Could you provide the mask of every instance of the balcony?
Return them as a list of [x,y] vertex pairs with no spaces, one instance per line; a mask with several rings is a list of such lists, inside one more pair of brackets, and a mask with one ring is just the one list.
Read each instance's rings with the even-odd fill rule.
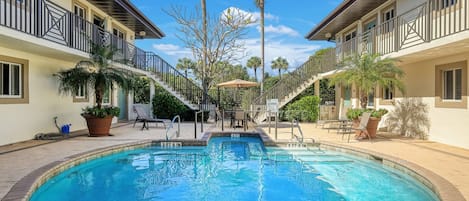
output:
[[[350,40],[337,44],[336,51],[338,58],[343,58],[355,53],[377,53],[383,55],[387,55],[393,53],[400,53],[418,46],[419,50],[424,50],[432,46],[424,46],[424,44],[429,44],[435,41],[446,37],[455,36],[455,34],[460,33],[469,29],[469,0],[446,1],[436,0],[430,0],[390,20],[360,34]],[[454,41],[466,39],[468,37],[461,37]]]
[[147,52],[120,38],[104,30],[100,27],[89,22],[54,3],[47,0],[0,0],[0,25],[26,34],[64,46],[86,53],[91,53],[92,44],[96,44],[116,48],[117,52],[112,60],[119,63],[136,70],[143,71],[156,78],[153,79],[163,82],[173,92],[185,98],[185,101],[197,105],[201,102],[204,93],[200,87],[182,74],[160,57],[152,52]]

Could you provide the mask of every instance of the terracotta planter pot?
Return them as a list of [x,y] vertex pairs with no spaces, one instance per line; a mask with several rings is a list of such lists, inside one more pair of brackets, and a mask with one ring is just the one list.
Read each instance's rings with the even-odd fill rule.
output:
[[84,115],[82,116],[86,119],[89,132],[89,136],[94,137],[98,137],[109,136],[109,133],[113,117],[114,116],[108,116],[103,118],[99,118],[94,116],[88,115]]
[[370,117],[370,118],[367,125],[367,130],[371,138],[375,138],[376,136],[377,131],[379,122],[380,122],[381,118]]

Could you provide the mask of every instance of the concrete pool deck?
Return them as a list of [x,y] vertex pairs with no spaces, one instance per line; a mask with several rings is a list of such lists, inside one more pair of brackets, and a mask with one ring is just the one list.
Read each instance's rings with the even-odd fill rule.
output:
[[[14,185],[24,177],[36,169],[53,162],[62,160],[70,156],[97,149],[122,144],[137,142],[144,140],[158,140],[165,139],[166,130],[162,128],[152,128],[143,131],[136,127],[134,128],[130,125],[120,125],[119,127],[113,128],[111,132],[114,136],[98,138],[91,138],[83,136],[57,141],[31,141],[4,146],[0,146],[0,197],[3,201],[6,195]],[[327,130],[316,128],[316,124],[300,124],[305,137],[314,139],[325,144],[329,144],[338,145],[346,147],[357,148],[367,151],[385,154],[411,162],[425,168],[446,179],[460,191],[467,201],[469,197],[469,154],[469,150],[446,145],[429,141],[415,140],[389,135],[381,135],[376,139],[371,142],[367,141],[357,141],[353,140],[349,143],[345,140],[341,140],[342,135],[338,135],[332,129],[329,134]],[[181,139],[194,139],[194,123],[183,123],[181,126]],[[279,128],[277,136],[280,141],[290,139],[291,136],[289,127]],[[204,124],[204,131],[219,131],[214,124]],[[201,139],[202,135],[198,126],[197,139]],[[273,128],[269,136],[274,139]],[[263,126],[264,131],[268,134],[268,129]],[[242,129],[236,129],[236,131],[242,131]]]

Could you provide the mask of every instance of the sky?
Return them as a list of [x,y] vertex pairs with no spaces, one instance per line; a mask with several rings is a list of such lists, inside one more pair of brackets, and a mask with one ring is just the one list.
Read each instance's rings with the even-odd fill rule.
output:
[[[272,75],[278,75],[277,70],[272,71],[270,65],[272,60],[278,57],[286,58],[290,65],[288,71],[292,71],[306,61],[316,50],[335,45],[331,42],[319,41],[308,41],[304,36],[318,24],[337,6],[343,1],[341,0],[265,0],[265,70]],[[164,32],[166,36],[161,39],[145,39],[136,41],[137,46],[147,51],[153,51],[174,66],[176,65],[179,58],[187,57],[192,58],[192,54],[176,36],[178,25],[173,18],[163,11],[170,10],[171,6],[182,6],[189,11],[194,11],[197,6],[200,7],[200,0],[131,0],[152,22]],[[259,18],[259,11],[256,7],[253,0],[206,0],[207,8],[207,13],[212,16],[219,15],[228,8],[237,8],[243,11],[251,13],[254,18]],[[248,27],[248,34],[241,40],[245,45],[247,56],[240,60],[238,64],[246,65],[246,61],[252,56],[261,56],[260,43],[260,32],[259,23]],[[249,74],[253,74],[250,69]]]

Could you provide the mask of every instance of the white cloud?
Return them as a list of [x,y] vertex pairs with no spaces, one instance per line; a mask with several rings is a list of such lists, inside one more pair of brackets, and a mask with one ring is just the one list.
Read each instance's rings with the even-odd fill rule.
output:
[[[296,36],[294,37],[301,35],[298,32],[291,28],[283,25],[276,26],[270,25],[264,28],[264,31],[267,33],[282,34],[292,36]],[[260,30],[260,27],[258,27],[258,30]]]
[[192,53],[189,49],[181,47],[177,45],[171,44],[153,44],[152,48],[153,47],[156,50],[167,55],[173,56],[177,56],[179,58],[187,57],[191,58],[192,57]]
[[[321,48],[319,45],[306,44],[286,42],[278,39],[266,39],[265,44],[265,71],[272,75],[278,75],[278,70],[272,70],[270,66],[273,60],[278,57],[283,57],[288,61],[289,65],[288,71],[292,71],[302,64],[317,50]],[[176,65],[178,59],[186,57],[193,58],[191,50],[174,44],[153,44],[153,47],[159,55],[168,55],[167,60],[174,65]],[[246,65],[247,60],[252,56],[256,56],[260,57],[260,38],[249,38],[243,40],[246,50],[246,52],[240,53],[239,57],[244,54],[247,55],[240,60],[237,64]],[[258,71],[258,76],[260,75]]]
[[[249,26],[257,26],[260,21],[260,12],[251,12],[235,7],[230,7],[226,9],[221,13],[225,13],[229,10],[232,12],[236,13],[234,14],[238,13],[243,16],[247,16],[252,22],[258,22],[248,25]],[[279,17],[269,13],[265,13],[264,16],[265,20],[268,20],[279,21]]]

